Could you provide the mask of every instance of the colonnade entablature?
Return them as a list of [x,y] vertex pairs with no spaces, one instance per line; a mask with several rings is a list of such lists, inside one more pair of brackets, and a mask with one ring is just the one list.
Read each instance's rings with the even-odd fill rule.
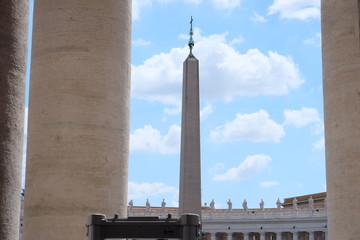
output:
[[[295,197],[291,206],[283,207],[278,200],[276,208],[264,208],[264,203],[261,201],[258,208],[248,208],[246,200],[243,203],[243,208],[239,209],[233,209],[230,199],[227,209],[216,209],[214,199],[209,206],[202,207],[202,228],[205,233],[206,240],[327,240],[327,219],[326,202],[314,206],[312,199],[304,204],[298,205]],[[128,211],[128,216],[154,216],[167,217],[168,213],[174,217],[178,217],[178,207],[167,207],[164,199],[160,207],[153,207],[147,199],[145,206],[134,206],[132,201],[129,202]]]

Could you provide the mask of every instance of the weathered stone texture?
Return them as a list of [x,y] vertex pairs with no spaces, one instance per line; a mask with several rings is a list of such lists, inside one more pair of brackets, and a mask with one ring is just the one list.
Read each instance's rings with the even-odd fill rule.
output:
[[322,37],[323,59],[323,77],[325,132],[326,160],[327,182],[328,224],[329,240],[335,239],[352,240],[359,239],[360,232],[360,153],[360,69],[359,9],[359,1],[351,0],[322,0]]
[[28,22],[28,17],[29,5],[28,0],[11,0],[7,1],[0,1],[0,239],[19,239],[19,233],[20,198],[21,188],[21,173],[23,142],[25,91],[26,60],[27,54]]
[[116,212],[125,217],[127,206],[127,188],[129,129],[130,83],[131,0],[106,0],[102,1],[88,0],[36,0],[34,8],[33,42],[32,53],[29,113],[29,125],[27,158],[24,239],[28,240],[85,239],[86,230],[85,226],[87,215],[94,212],[105,213],[108,217]]

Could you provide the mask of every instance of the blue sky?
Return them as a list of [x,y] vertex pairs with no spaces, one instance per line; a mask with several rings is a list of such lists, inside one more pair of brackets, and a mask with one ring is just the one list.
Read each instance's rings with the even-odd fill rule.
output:
[[240,208],[243,200],[247,200],[249,207],[258,207],[262,198],[266,207],[274,207],[276,200],[293,196],[326,191],[322,94],[320,16],[320,0],[133,0],[131,126],[129,168],[129,200],[133,199],[135,205],[145,205],[147,197],[152,206],[160,206],[163,197],[169,207],[178,205],[180,128],[181,124],[181,98],[182,64],[189,52],[187,45],[190,16],[194,18],[195,39],[194,55],[200,60],[202,202],[208,205],[213,198],[217,208],[227,207],[226,202],[230,197],[234,208]]

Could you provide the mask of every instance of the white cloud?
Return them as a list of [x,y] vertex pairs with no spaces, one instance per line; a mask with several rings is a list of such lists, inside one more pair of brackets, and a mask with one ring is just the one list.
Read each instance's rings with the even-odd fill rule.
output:
[[238,37],[233,39],[229,42],[229,45],[233,45],[240,44],[244,42],[244,38],[241,36]]
[[311,133],[314,135],[322,135],[324,132],[324,124],[322,120],[321,122],[317,122],[317,123],[311,126]]
[[180,148],[180,143],[181,129],[179,126],[175,125],[170,126],[168,133],[164,136],[162,136],[159,130],[155,129],[151,125],[147,125],[141,129],[136,129],[133,134],[130,134],[130,149],[133,151],[154,152],[163,154],[167,154],[178,153]]
[[289,19],[297,19],[307,21],[305,20],[314,19],[319,19],[320,17],[320,0],[274,0],[273,4],[268,8],[268,15],[272,15],[278,13],[280,14],[280,18]]
[[300,128],[312,123],[317,123],[321,121],[319,115],[318,111],[314,108],[311,108],[303,107],[299,110],[284,110],[284,119],[285,117],[284,125],[292,125],[298,128]]
[[[257,49],[250,49],[245,53],[241,53],[234,49],[226,39],[226,33],[202,37],[198,28],[195,32],[195,44],[194,53],[200,61],[200,89],[202,98],[209,100],[221,100],[230,101],[235,97],[240,95],[244,96],[249,95],[283,95],[288,93],[290,89],[298,88],[303,83],[297,66],[290,57],[281,55],[275,52],[269,51],[267,55],[261,52]],[[173,48],[167,53],[162,53],[145,60],[143,64],[136,66],[132,66],[132,96],[150,101],[158,101],[165,104],[181,105],[182,75],[182,64],[189,52],[188,46],[181,48]]]
[[152,42],[141,39],[136,39],[138,40],[133,40],[132,43],[134,46],[147,46],[151,44],[151,43]]
[[140,12],[142,8],[147,8],[152,6],[152,0],[133,0],[132,3],[132,16],[133,20],[139,20],[140,18]]
[[[178,195],[178,189],[174,187],[165,185],[164,183],[160,182],[149,183],[145,182],[141,183],[129,182],[128,185],[128,198],[133,200],[138,199],[147,198],[153,196],[169,194],[174,196],[172,197],[177,197]],[[142,203],[139,205],[141,205],[146,203]]]
[[311,38],[304,40],[303,43],[309,45],[313,45],[319,47],[321,46],[321,33],[317,33],[316,35]]
[[259,15],[258,13],[254,11],[253,16],[251,18],[252,21],[257,22],[265,22],[268,20],[263,16]]
[[276,181],[268,181],[266,182],[262,182],[258,185],[260,185],[260,187],[265,188],[270,188],[276,186],[278,186],[280,183]]
[[200,119],[203,120],[207,119],[213,112],[213,108],[211,104],[207,104],[200,112]]
[[323,136],[321,139],[314,143],[313,143],[312,147],[313,145],[313,150],[323,150],[325,147],[325,140]]
[[232,9],[236,7],[240,6],[240,4],[241,0],[212,0],[213,3],[216,8],[225,9]]
[[224,169],[225,165],[222,163],[217,163],[216,165],[208,170],[209,174],[213,175],[217,172],[223,169]]
[[272,160],[270,156],[262,154],[257,155],[247,156],[243,162],[237,167],[232,168],[228,169],[225,173],[221,174],[215,174],[212,180],[219,181],[236,180],[240,180],[248,178],[258,173],[265,168],[266,168],[270,161]]
[[230,142],[237,141],[246,140],[254,142],[265,142],[270,141],[275,142],[279,142],[281,138],[286,134],[282,126],[278,124],[274,121],[269,118],[269,114],[264,110],[259,110],[261,111],[249,114],[237,114],[235,119],[220,126],[211,131],[210,136],[210,140],[217,142]]

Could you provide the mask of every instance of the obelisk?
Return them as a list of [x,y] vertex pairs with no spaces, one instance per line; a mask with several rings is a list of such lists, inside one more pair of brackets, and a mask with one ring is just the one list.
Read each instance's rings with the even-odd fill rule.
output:
[[190,37],[189,44],[190,52],[187,58],[183,64],[183,77],[182,100],[182,111],[181,134],[180,170],[179,214],[190,213],[201,215],[201,170],[200,147],[200,125],[199,102],[199,62],[195,57],[192,52],[194,45],[193,37],[192,18],[191,19]]
[[95,212],[106,214],[109,218],[116,212],[121,217],[126,217],[127,199],[130,89],[131,0],[110,0],[102,1],[76,0],[35,0],[34,5],[33,32],[28,133],[24,228],[24,240],[59,240],[69,239],[73,240],[86,239],[86,227],[87,215]]
[[360,139],[360,28],[359,22],[360,16],[360,2],[353,0],[323,0],[321,5],[322,17],[322,43],[324,110],[325,133],[327,188],[328,224],[328,234],[330,240],[355,240],[360,238]]
[[0,1],[0,239],[19,239],[20,211],[21,172],[23,149],[25,101],[25,81],[26,69],[28,29],[29,4],[28,0],[10,0],[6,1]]

